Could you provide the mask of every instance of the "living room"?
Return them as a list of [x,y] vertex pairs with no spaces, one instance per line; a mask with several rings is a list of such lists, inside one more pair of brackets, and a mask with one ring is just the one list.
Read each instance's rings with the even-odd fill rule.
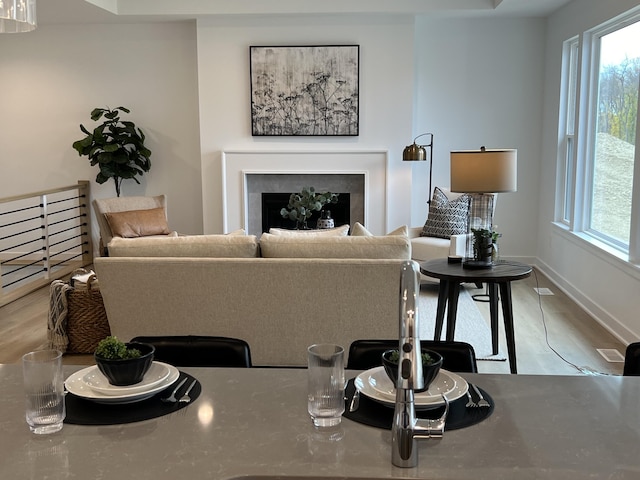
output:
[[[401,152],[419,133],[434,132],[433,185],[449,186],[449,154],[450,150],[505,147],[518,148],[518,192],[500,195],[494,221],[501,233],[501,254],[537,266],[612,333],[627,344],[640,338],[639,299],[640,275],[637,266],[609,254],[553,224],[555,217],[558,114],[562,41],[638,6],[633,0],[575,0],[539,17],[487,8],[487,1],[467,1],[467,10],[408,11],[408,2],[397,1],[386,12],[303,11],[297,14],[279,14],[282,2],[271,2],[274,13],[202,15],[197,21],[178,15],[153,15],[115,15],[81,0],[39,3],[39,27],[27,35],[2,35],[0,72],[5,93],[0,123],[5,141],[0,144],[0,189],[5,197],[75,183],[80,179],[95,179],[96,170],[70,146],[83,135],[78,124],[92,125],[89,116],[92,108],[122,105],[132,110],[129,118],[145,131],[152,154],[152,169],[138,184],[125,182],[123,195],[168,194],[170,226],[181,233],[224,233],[240,226],[241,218],[233,219],[225,227],[223,206],[222,151],[387,151],[386,224],[373,233],[382,234],[400,225],[422,225],[427,213],[428,165],[401,161]],[[320,45],[360,45],[360,135],[352,137],[252,137],[250,128],[249,45]],[[91,185],[94,198],[115,196],[112,183]],[[515,0],[505,0],[503,9]]]

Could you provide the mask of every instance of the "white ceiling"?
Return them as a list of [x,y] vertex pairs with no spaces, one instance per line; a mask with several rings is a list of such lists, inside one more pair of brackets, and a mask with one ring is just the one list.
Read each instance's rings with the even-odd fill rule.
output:
[[419,15],[438,14],[474,16],[547,16],[572,0],[37,0],[37,15],[39,24],[92,23],[122,23],[185,20],[211,16],[228,15],[353,14],[414,14]]

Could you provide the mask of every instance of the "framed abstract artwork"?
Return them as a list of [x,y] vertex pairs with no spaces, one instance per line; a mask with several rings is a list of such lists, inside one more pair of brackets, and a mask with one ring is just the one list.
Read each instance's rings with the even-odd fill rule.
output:
[[252,136],[359,136],[359,45],[354,45],[340,46],[250,46],[251,111]]

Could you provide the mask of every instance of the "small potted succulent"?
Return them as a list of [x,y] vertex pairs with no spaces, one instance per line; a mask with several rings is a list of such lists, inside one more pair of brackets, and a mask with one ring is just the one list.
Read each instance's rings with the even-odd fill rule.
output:
[[126,386],[135,384],[141,382],[145,374],[150,367],[153,360],[155,349],[154,345],[143,343],[125,343],[119,340],[114,336],[109,336],[99,342],[94,355],[95,360],[98,367],[112,385],[117,386]]
[[[424,384],[424,388],[414,390],[418,392],[426,391],[438,374],[443,362],[443,357],[436,352],[422,348],[422,364]],[[391,349],[386,351],[382,355],[382,361],[385,371],[395,387],[397,385],[398,373],[399,352],[398,349]]]

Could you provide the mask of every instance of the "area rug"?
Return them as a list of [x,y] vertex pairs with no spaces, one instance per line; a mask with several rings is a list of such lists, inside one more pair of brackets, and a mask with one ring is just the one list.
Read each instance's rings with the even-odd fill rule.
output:
[[[454,340],[466,342],[472,345],[476,353],[477,360],[506,361],[506,357],[500,349],[497,355],[492,354],[491,332],[490,328],[467,289],[463,286],[460,292],[458,304],[455,334]],[[420,323],[420,338],[430,341],[434,336],[438,291],[439,286],[435,284],[423,284],[421,287],[418,306]],[[442,336],[444,340],[447,322],[445,313],[445,318]]]

